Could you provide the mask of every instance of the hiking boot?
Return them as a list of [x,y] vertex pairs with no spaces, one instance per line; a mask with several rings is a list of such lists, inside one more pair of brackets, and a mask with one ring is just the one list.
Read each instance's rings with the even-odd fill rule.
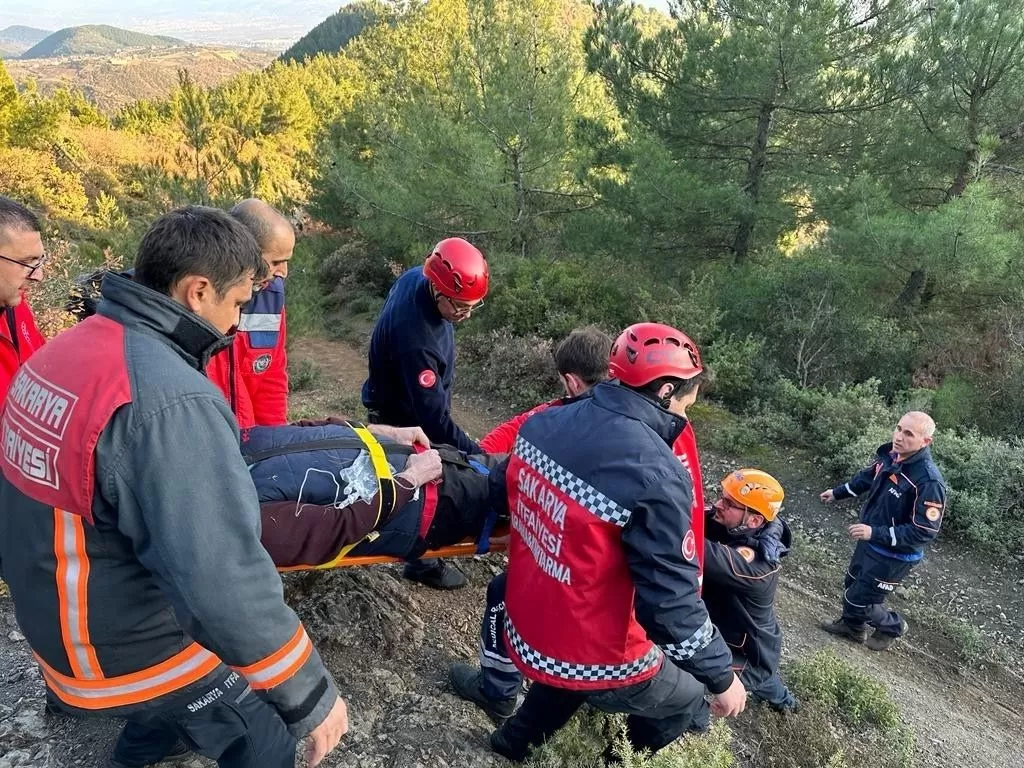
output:
[[890,649],[894,641],[906,634],[907,630],[907,625],[906,621],[901,619],[900,630],[900,635],[893,635],[885,633],[878,629],[875,630],[865,643],[868,648],[875,651],[886,651]]
[[490,735],[490,744],[493,751],[513,762],[521,762],[526,759],[529,753],[530,749],[528,744],[516,744],[507,738],[503,727],[500,727]]
[[863,644],[867,637],[867,627],[856,628],[850,625],[841,617],[831,622],[820,622],[819,628],[833,635],[843,637],[857,644]]
[[171,762],[179,762],[188,758],[192,751],[185,743],[179,740],[172,748],[170,752],[158,761],[153,763],[148,763],[140,765],[124,763],[117,760],[112,756],[108,759],[107,768],[145,768]]
[[797,714],[800,710],[800,702],[796,697],[791,694],[783,702],[766,702],[771,709],[776,712],[784,715],[791,714]]
[[466,577],[456,568],[448,565],[444,560],[435,559],[413,561],[406,564],[403,571],[404,578],[438,590],[454,590],[464,587],[467,583]]
[[516,697],[508,699],[491,699],[481,690],[482,674],[478,669],[466,664],[458,663],[451,666],[449,672],[449,680],[451,688],[456,695],[475,704],[484,711],[493,722],[499,726],[513,714],[517,701]]

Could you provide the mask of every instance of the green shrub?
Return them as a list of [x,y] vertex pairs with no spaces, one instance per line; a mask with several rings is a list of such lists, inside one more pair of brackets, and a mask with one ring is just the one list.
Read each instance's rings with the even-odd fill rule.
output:
[[520,337],[501,331],[470,335],[459,334],[459,384],[519,409],[524,409],[562,394],[562,390],[553,361],[550,341],[536,336]]
[[835,712],[849,725],[854,727],[877,726],[884,731],[891,731],[898,728],[901,723],[899,708],[892,700],[883,684],[853,667],[830,650],[818,651],[812,658],[794,662],[788,670],[787,679],[800,698],[817,701]]
[[1004,553],[1019,552],[1024,545],[1024,529],[1006,524],[1006,515],[1019,504],[1024,492],[1024,442],[1019,438],[1007,441],[981,435],[975,429],[960,433],[941,431],[933,444],[933,452],[949,488],[947,509],[943,523],[944,531],[959,534],[974,542],[994,551]]
[[533,753],[525,765],[529,768],[606,768],[605,754],[609,745],[623,768],[729,768],[735,764],[735,758],[730,747],[731,737],[729,728],[723,720],[716,721],[708,733],[700,736],[687,736],[653,755],[634,753],[625,738],[625,717],[620,715],[611,716],[594,710],[585,709],[578,714],[547,743]]
[[323,286],[336,302],[344,302],[352,297],[365,295],[382,298],[386,296],[396,277],[403,271],[403,267],[392,261],[363,240],[349,240],[325,256],[320,262],[318,274]]
[[286,295],[289,336],[322,333],[324,324],[325,300],[318,277],[320,267],[324,259],[337,247],[338,237],[322,235],[312,235],[298,239],[292,260],[289,264],[289,274],[286,285]]
[[751,335],[741,338],[729,334],[714,341],[706,351],[705,360],[714,373],[715,380],[709,392],[713,393],[714,397],[732,407],[744,410],[748,407],[754,394],[764,379],[761,372],[764,355],[765,342],[763,338]]
[[897,415],[878,392],[879,382],[873,379],[862,383],[843,387],[834,392],[808,388],[801,389],[788,379],[778,379],[754,405],[750,424],[769,439],[811,449],[824,467],[841,475],[850,475],[870,462],[878,446],[889,440]]

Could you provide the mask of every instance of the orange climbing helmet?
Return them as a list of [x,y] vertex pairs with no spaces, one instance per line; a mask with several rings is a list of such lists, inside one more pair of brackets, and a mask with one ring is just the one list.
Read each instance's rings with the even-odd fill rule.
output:
[[727,475],[721,482],[723,495],[733,502],[761,515],[768,521],[774,520],[781,508],[784,497],[784,491],[779,481],[764,471],[746,468],[737,470]]

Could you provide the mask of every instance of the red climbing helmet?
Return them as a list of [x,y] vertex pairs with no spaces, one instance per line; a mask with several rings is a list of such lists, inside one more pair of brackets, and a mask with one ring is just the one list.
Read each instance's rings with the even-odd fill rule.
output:
[[704,370],[697,347],[687,335],[667,325],[656,323],[639,323],[628,327],[617,338],[612,347],[609,366],[611,376],[630,386],[641,387],[659,378],[666,377],[689,379],[699,374]]
[[423,271],[435,288],[442,294],[454,300],[473,302],[483,299],[487,293],[489,285],[489,270],[486,260],[481,251],[464,239],[455,237],[439,241],[425,261]]

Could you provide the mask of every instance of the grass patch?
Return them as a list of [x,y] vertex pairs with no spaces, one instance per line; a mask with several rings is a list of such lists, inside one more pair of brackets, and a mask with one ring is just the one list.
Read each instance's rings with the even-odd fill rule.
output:
[[322,371],[319,365],[309,359],[289,360],[288,366],[289,386],[290,393],[302,392],[316,389],[320,384],[322,377]]
[[854,768],[869,765],[873,768],[910,768],[913,764],[915,742],[913,732],[905,725],[898,705],[892,700],[883,684],[853,667],[829,649],[788,665],[786,679],[803,704],[797,715],[779,715],[762,706],[752,710],[742,721],[746,763],[753,768]]
[[302,391],[290,399],[289,417],[292,421],[307,419],[319,420],[329,415],[343,416],[351,419],[360,420],[365,418],[365,409],[362,405],[359,394],[350,392],[329,391],[321,389]]
[[732,734],[724,721],[716,721],[708,733],[700,736],[687,736],[653,755],[648,753],[638,754],[631,749],[625,737],[625,716],[611,715],[586,708],[579,713],[547,743],[535,751],[525,765],[529,768],[606,768],[606,751],[610,745],[622,768],[729,768],[737,764],[730,746]]
[[920,605],[910,604],[905,611],[913,624],[913,629],[920,629],[940,636],[947,641],[957,660],[968,666],[980,666],[987,662],[1006,664],[1009,660],[1007,651],[996,643],[974,624],[960,617],[930,605]]

